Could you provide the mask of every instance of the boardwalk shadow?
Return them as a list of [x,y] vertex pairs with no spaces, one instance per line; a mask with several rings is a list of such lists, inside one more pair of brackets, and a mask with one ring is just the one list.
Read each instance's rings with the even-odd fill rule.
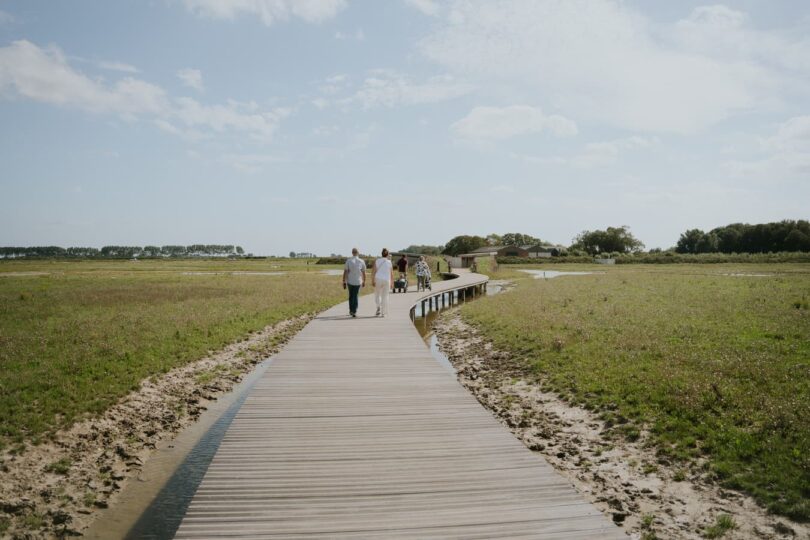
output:
[[330,316],[316,317],[315,320],[342,320],[363,319],[371,319],[378,318],[375,316],[362,316],[352,317],[349,315],[342,315],[338,316]]

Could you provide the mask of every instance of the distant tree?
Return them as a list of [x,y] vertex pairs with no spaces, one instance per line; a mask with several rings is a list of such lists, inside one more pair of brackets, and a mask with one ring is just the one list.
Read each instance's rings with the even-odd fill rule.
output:
[[716,228],[706,233],[698,229],[692,229],[682,233],[675,250],[680,253],[710,253],[714,252],[731,253],[756,253],[779,252],[810,251],[810,242],[804,240],[810,237],[810,222],[803,220],[782,220],[784,221],[752,225],[740,223],[735,223],[722,227]]
[[137,256],[142,252],[142,248],[137,246],[120,246],[113,245],[109,246],[103,246],[100,251],[100,255],[103,257],[114,258],[132,258]]
[[503,245],[503,241],[501,235],[494,233],[490,233],[492,234],[487,235],[486,239],[487,245],[492,246],[499,246]]
[[691,229],[681,234],[676,246],[676,252],[681,253],[698,253],[698,246],[705,233],[699,229]]
[[644,244],[633,236],[630,232],[628,226],[623,226],[619,227],[609,227],[605,230],[584,231],[574,239],[571,250],[582,250],[592,255],[616,252],[620,253],[637,252],[644,248]]
[[719,242],[719,238],[717,234],[711,231],[710,233],[703,235],[699,240],[696,247],[696,253],[716,253],[718,250]]
[[484,246],[488,244],[485,238],[478,236],[460,235],[462,236],[457,236],[447,242],[442,253],[446,255],[456,256],[462,254],[467,253]]
[[444,249],[444,246],[420,245],[411,245],[400,251],[407,253],[436,256],[441,254]]
[[716,229],[714,231],[717,235],[719,239],[718,246],[718,251],[725,253],[735,253],[739,247],[740,238],[743,225],[741,224],[733,224],[728,226]]
[[536,245],[541,243],[540,239],[527,234],[517,233],[507,233],[501,236],[501,245],[510,246]]
[[807,234],[798,229],[793,229],[786,235],[785,242],[786,251],[810,251],[810,235]]
[[236,253],[239,255],[244,255],[244,249],[240,246],[236,246]]
[[161,247],[161,255],[169,257],[182,257],[187,254],[187,250],[185,246],[173,245],[166,245]]
[[144,246],[140,256],[147,257],[159,257],[161,253],[161,248],[157,246]]
[[296,258],[296,253],[293,251],[292,250],[289,254],[289,257],[292,258]]

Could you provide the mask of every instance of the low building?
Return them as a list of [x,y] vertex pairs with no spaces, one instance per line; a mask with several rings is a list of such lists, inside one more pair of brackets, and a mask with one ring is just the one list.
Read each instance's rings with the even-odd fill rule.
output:
[[505,246],[484,246],[474,250],[466,255],[474,255],[478,256],[485,255],[494,255]]
[[525,258],[529,257],[529,251],[525,248],[528,246],[522,246],[513,245],[501,247],[495,254],[500,257],[520,257]]
[[528,258],[549,258],[554,256],[558,256],[560,252],[558,248],[554,246],[544,245],[537,244],[539,245],[527,246]]

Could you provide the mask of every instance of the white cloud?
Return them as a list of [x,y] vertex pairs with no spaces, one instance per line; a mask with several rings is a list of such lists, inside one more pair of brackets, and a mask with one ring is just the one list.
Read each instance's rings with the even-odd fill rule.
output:
[[263,171],[269,165],[286,161],[276,156],[260,154],[225,154],[220,159],[220,161],[244,173],[253,174]]
[[503,139],[515,136],[547,131],[558,137],[565,137],[577,135],[577,126],[573,121],[559,115],[546,115],[540,109],[524,105],[516,105],[505,107],[476,107],[466,116],[452,125],[451,130],[459,136],[467,138],[478,138]]
[[137,68],[129,64],[124,63],[115,61],[101,61],[97,63],[99,67],[106,70],[117,71],[127,73],[138,73],[139,71]]
[[323,95],[334,95],[339,93],[345,89],[348,83],[349,77],[345,74],[340,74],[328,77],[322,85],[320,85],[319,90]]
[[201,92],[205,90],[204,89],[201,70],[189,68],[185,68],[178,71],[177,74],[178,78],[182,81],[185,86],[189,87]]
[[410,105],[434,103],[456,98],[469,93],[473,89],[472,85],[462,82],[451,76],[447,75],[432,77],[423,82],[415,82],[403,74],[390,70],[375,70],[363,82],[361,88],[351,97],[340,101],[342,104],[359,103],[363,108],[390,107],[401,105]]
[[75,107],[94,112],[109,112],[127,115],[146,113],[159,113],[167,109],[168,101],[165,92],[158,86],[130,77],[123,78],[112,86],[106,86],[71,68],[62,52],[57,47],[40,48],[29,41],[21,40],[0,49],[0,93],[17,95],[37,101],[58,105]]
[[748,15],[723,5],[697,6],[688,18],[678,21],[667,35],[678,48],[697,54],[706,55],[729,62],[756,62],[762,64],[775,64],[783,69],[805,71],[810,70],[810,38],[805,37],[791,39],[777,33],[759,31],[750,27]]
[[[629,3],[606,0],[586,0],[566,2],[530,2],[519,0],[455,0],[434,32],[418,45],[424,55],[455,73],[489,87],[523,88],[527,100],[551,103],[561,112],[636,131],[693,133],[719,122],[739,112],[776,104],[790,74],[762,58],[751,46],[723,54],[693,40],[686,46],[686,23],[661,27],[635,11]],[[768,58],[782,53],[796,69],[805,69],[810,60],[806,37],[765,40],[749,29],[745,16],[725,7],[698,8],[688,22],[715,41],[722,42],[725,36],[735,36],[730,43],[739,43],[750,37],[768,45]]]
[[320,125],[315,127],[312,131],[313,135],[320,137],[330,136],[340,131],[339,127],[335,125]]
[[159,86],[131,77],[125,77],[112,84],[93,79],[69,66],[64,54],[57,47],[41,48],[29,41],[18,41],[0,49],[0,96],[25,98],[54,105],[77,108],[99,114],[106,113],[116,114],[129,119],[144,118],[151,120],[162,130],[194,140],[206,137],[212,133],[243,132],[260,141],[269,141],[281,120],[293,112],[289,109],[279,108],[264,111],[254,102],[242,103],[231,100],[224,104],[207,105],[188,97],[172,98]]
[[648,137],[632,136],[613,140],[588,143],[579,151],[570,156],[531,156],[511,152],[510,157],[530,163],[549,165],[571,166],[585,169],[608,166],[619,161],[622,153],[634,150],[648,150],[659,144],[660,140],[656,137]]
[[804,177],[810,173],[810,114],[791,118],[779,125],[773,135],[762,139],[760,145],[765,156],[758,159],[738,160],[730,161],[724,164],[725,169],[734,175],[741,176],[759,175],[772,180],[780,179],[796,175]]
[[335,34],[335,39],[340,40],[346,40],[365,41],[365,35],[362,29],[358,29],[353,33],[345,33],[338,30]]
[[658,138],[647,138],[636,136],[630,137],[608,141],[591,143],[587,144],[582,153],[567,161],[573,165],[582,168],[590,168],[606,166],[616,162],[619,158],[621,153],[626,150],[641,149],[647,149],[659,143]]
[[294,17],[310,23],[319,23],[335,17],[346,5],[346,0],[183,0],[187,9],[201,16],[217,19],[232,20],[244,14],[258,17],[265,25],[269,26],[277,22],[287,21]]
[[805,115],[792,118],[781,124],[774,135],[765,139],[762,144],[768,149],[779,152],[803,152],[810,153],[810,115]]
[[438,16],[440,9],[440,5],[434,0],[405,0],[406,4],[407,4],[417,9],[427,16]]
[[281,120],[293,112],[289,109],[279,108],[268,111],[260,111],[255,103],[241,103],[230,101],[224,105],[205,105],[192,98],[182,97],[175,100],[175,108],[171,116],[191,128],[207,128],[220,133],[230,130],[243,131],[251,134],[258,140],[269,141]]

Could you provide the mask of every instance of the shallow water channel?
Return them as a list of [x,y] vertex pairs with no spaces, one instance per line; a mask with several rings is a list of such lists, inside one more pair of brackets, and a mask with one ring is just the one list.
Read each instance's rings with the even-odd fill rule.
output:
[[[212,404],[196,423],[187,428],[163,448],[159,448],[147,462],[139,475],[131,480],[114,505],[101,513],[85,533],[85,538],[96,539],[119,538],[161,540],[173,538],[202,479],[230,424],[252,388],[265,372],[272,360],[267,359],[230,392]],[[459,296],[451,305],[448,301],[443,308],[435,301],[435,309],[426,309],[423,314],[421,301],[416,306],[414,324],[438,362],[452,373],[454,369],[446,356],[440,351],[436,337],[432,331],[432,323],[441,312],[476,299],[468,295],[466,301]],[[486,295],[491,296],[504,291],[509,282],[489,281]]]
[[[414,325],[427,344],[433,357],[444,367],[455,375],[455,371],[447,356],[440,350],[438,340],[432,329],[433,323],[438,316],[445,311],[457,307],[466,302],[471,302],[480,297],[467,297],[466,300],[459,298],[453,303],[447,303],[442,307],[439,303],[435,303],[436,309],[426,309],[426,313],[422,313],[422,309],[421,302],[417,304],[415,314]],[[492,296],[498,294],[507,290],[510,282],[497,280],[490,280],[487,285],[486,296]]]
[[562,276],[579,275],[604,274],[604,272],[573,271],[561,271],[537,269],[519,269],[518,271],[530,274],[536,279],[549,279]]
[[142,471],[128,482],[127,486],[113,506],[101,512],[84,534],[86,538],[102,540],[112,538],[164,540],[173,538],[197,488],[203,477],[227,429],[253,386],[261,377],[271,363],[271,358],[261,363],[231,391],[212,403],[196,422],[185,429],[164,447],[159,447],[146,463]]

